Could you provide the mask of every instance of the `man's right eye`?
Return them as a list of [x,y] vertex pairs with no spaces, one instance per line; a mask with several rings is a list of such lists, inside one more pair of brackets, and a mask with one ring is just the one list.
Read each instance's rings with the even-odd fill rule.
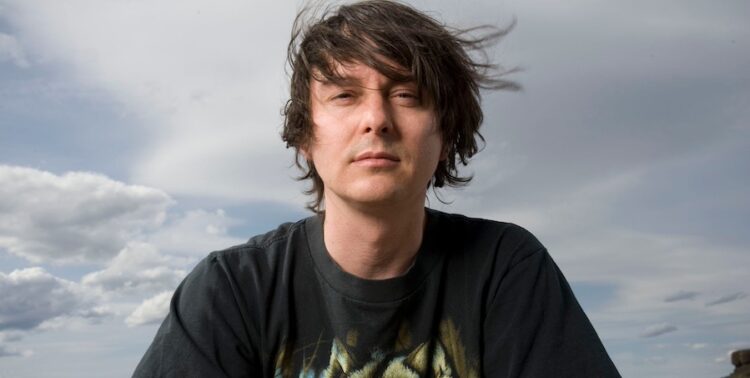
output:
[[350,91],[346,91],[340,92],[334,94],[329,98],[329,102],[333,105],[342,106],[347,106],[352,104],[355,99],[355,94]]

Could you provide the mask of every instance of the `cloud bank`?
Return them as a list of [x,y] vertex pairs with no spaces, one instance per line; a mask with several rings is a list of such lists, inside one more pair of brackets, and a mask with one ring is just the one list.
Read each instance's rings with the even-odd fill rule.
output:
[[149,326],[159,322],[166,314],[171,294],[193,265],[209,252],[241,243],[243,239],[230,236],[229,229],[241,223],[220,209],[212,211],[197,209],[178,211],[169,210],[176,202],[161,190],[119,182],[102,175],[83,172],[70,172],[58,175],[50,172],[25,167],[0,165],[0,251],[4,250],[34,263],[50,264],[89,270],[73,281],[55,276],[40,266],[12,270],[8,273],[0,272],[0,292],[4,293],[0,306],[0,358],[31,357],[36,349],[21,347],[31,335],[91,327],[109,318],[118,318],[129,327]]
[[58,263],[103,262],[116,255],[130,240],[135,239],[144,232],[154,230],[164,222],[166,210],[173,201],[162,191],[141,186],[127,185],[98,174],[82,172],[70,172],[59,176],[48,172],[23,167],[0,165],[0,223],[0,248],[5,248],[11,253],[35,263],[46,262]]
[[0,272],[0,291],[3,295],[0,304],[0,331],[13,330],[30,330],[49,320],[62,316],[79,314],[81,310],[88,309],[94,302],[94,298],[79,287],[75,283],[52,276],[42,268],[36,267],[27,269],[15,270],[8,274]]
[[108,265],[105,269],[84,275],[80,282],[84,285],[98,288],[104,291],[115,291],[121,293],[137,293],[146,294],[175,288],[187,273],[182,268],[184,262],[160,254],[154,246],[146,243],[131,242],[124,248],[117,255]]

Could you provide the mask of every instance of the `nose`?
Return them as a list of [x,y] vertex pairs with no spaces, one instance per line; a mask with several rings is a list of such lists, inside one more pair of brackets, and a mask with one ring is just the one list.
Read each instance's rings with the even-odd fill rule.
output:
[[361,111],[361,129],[363,133],[388,134],[393,132],[393,123],[390,105],[385,97],[378,90],[377,93],[371,93],[363,103]]

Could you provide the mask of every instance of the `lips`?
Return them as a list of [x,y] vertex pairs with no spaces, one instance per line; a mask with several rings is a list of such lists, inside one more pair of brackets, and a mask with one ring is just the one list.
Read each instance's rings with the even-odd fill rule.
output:
[[378,169],[376,170],[391,169],[400,165],[400,159],[395,155],[385,152],[371,151],[367,151],[356,155],[356,156],[353,162],[354,165],[370,169]]
[[396,162],[401,161],[397,156],[384,152],[379,152],[367,151],[357,155],[354,160],[355,162],[370,160],[384,160]]

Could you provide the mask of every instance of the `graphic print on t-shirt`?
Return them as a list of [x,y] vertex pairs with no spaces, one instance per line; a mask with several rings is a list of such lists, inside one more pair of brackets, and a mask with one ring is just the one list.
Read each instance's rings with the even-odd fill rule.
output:
[[438,337],[413,347],[408,329],[402,326],[391,350],[387,351],[374,350],[364,363],[359,363],[351,351],[358,341],[358,330],[350,330],[343,339],[334,338],[331,344],[327,367],[317,370],[314,366],[317,359],[318,346],[323,342],[319,340],[312,354],[308,356],[296,356],[303,359],[298,374],[293,373],[293,361],[288,349],[283,347],[276,358],[275,377],[346,377],[359,378],[382,377],[478,377],[477,358],[469,358],[466,354],[466,349],[460,339],[459,331],[449,318],[440,323]]

